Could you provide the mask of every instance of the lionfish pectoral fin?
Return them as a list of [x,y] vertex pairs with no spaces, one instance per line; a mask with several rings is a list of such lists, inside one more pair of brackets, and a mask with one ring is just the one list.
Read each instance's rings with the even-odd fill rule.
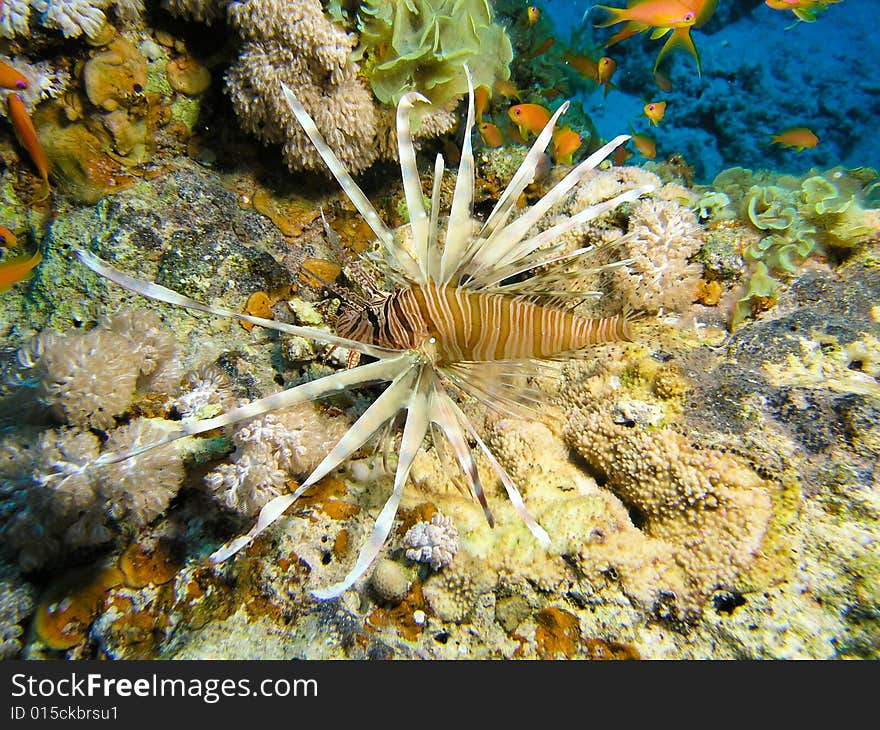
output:
[[523,501],[518,489],[512,479],[497,460],[458,406],[450,399],[450,404],[458,421],[478,444],[500,479],[517,513],[535,537],[545,548],[549,548],[551,542],[549,534],[537,522],[528,510]]
[[464,67],[468,85],[468,107],[458,173],[454,190],[444,247],[441,259],[439,283],[449,283],[451,277],[459,268],[467,251],[473,232],[472,209],[474,192],[475,168],[471,138],[475,121],[473,78],[466,63]]
[[[294,404],[315,399],[346,387],[395,377],[397,383],[413,369],[414,359],[408,352],[395,358],[363,365],[355,370],[344,370],[275,394],[236,409],[209,421],[197,421],[193,425],[200,425],[221,419],[225,422],[200,429],[204,431],[257,415],[279,408],[284,408]],[[320,468],[320,463],[309,479],[304,482],[291,494],[284,494],[266,503],[257,518],[257,522],[249,532],[236,538],[211,554],[211,561],[221,563],[249,545],[262,532],[280,517],[288,507],[301,497],[304,492],[321,477],[313,478]],[[244,411],[259,411],[255,414],[250,412],[230,421],[232,414]],[[350,433],[367,414],[365,413],[346,434]],[[325,470],[324,475],[337,465],[338,461]],[[330,452],[321,464],[325,464],[334,452]],[[378,404],[378,398],[367,412]],[[267,401],[271,401],[269,407],[265,407]],[[363,441],[371,436],[369,432]],[[388,392],[390,385],[382,395]]]
[[393,381],[354,423],[302,484],[302,488],[306,488],[314,484],[338,466],[364,444],[406,405],[408,397],[413,385],[413,380],[418,376],[418,366],[410,363],[398,373]]
[[453,451],[466,478],[472,494],[479,502],[490,527],[494,527],[495,521],[488,504],[470,447],[466,440],[465,433],[461,426],[451,405],[451,400],[439,384],[432,393],[431,408],[431,420],[440,427]]
[[324,600],[337,597],[349,588],[364,574],[380,552],[388,537],[402,497],[403,489],[409,475],[414,459],[420,448],[429,427],[429,410],[428,403],[433,376],[429,368],[423,367],[417,375],[418,381],[413,389],[411,381],[406,383],[411,392],[406,405],[407,415],[402,437],[393,491],[377,518],[372,535],[360,551],[355,565],[342,581],[326,588],[313,591],[312,595],[319,599]]
[[263,327],[313,340],[343,347],[384,359],[401,351],[364,344],[358,341],[340,337],[319,329],[292,325],[281,322],[243,314],[221,307],[207,305],[160,285],[132,277],[117,269],[89,251],[78,249],[75,253],[84,265],[97,274],[129,290],[137,293],[147,298],[213,315],[233,318]]
[[396,241],[394,235],[384,224],[375,208],[344,166],[322,137],[314,121],[290,89],[281,81],[282,92],[289,107],[344,192],[402,270],[417,280],[421,273],[417,263]]

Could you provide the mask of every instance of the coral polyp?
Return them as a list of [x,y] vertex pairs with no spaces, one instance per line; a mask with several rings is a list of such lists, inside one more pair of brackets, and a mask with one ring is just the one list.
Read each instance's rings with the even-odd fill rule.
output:
[[[396,131],[403,186],[410,224],[391,231],[333,151],[291,89],[281,84],[280,93],[337,181],[377,237],[385,256],[377,263],[395,291],[373,290],[369,299],[358,295],[337,324],[337,335],[204,305],[160,286],[131,278],[83,250],[77,254],[95,272],[147,297],[340,346],[375,360],[286,390],[206,420],[187,420],[152,447],[376,381],[391,381],[294,492],[276,496],[264,505],[253,528],[211,555],[216,563],[232,557],[278,519],[304,492],[343,463],[403,411],[405,416],[392,491],[354,565],[342,581],[313,593],[320,598],[334,598],[352,586],[372,564],[389,535],[414,460],[432,426],[444,435],[464,475],[466,485],[492,525],[493,519],[469,441],[473,439],[503,485],[513,505],[537,541],[549,547],[550,537],[528,510],[513,479],[497,461],[452,394],[463,393],[504,414],[532,413],[541,396],[537,391],[514,381],[538,372],[542,361],[557,359],[600,343],[628,339],[626,313],[601,319],[581,318],[551,303],[559,299],[553,267],[590,252],[589,248],[565,251],[560,236],[651,190],[649,186],[635,187],[567,217],[539,233],[530,235],[538,222],[627,137],[617,136],[575,167],[531,207],[514,217],[518,198],[533,179],[557,121],[569,105],[561,105],[537,139],[485,221],[472,217],[476,169],[470,141],[475,119],[473,90],[468,72],[469,103],[459,167],[448,218],[442,222],[439,213],[444,160],[437,155],[430,207],[426,210],[410,127],[411,110],[428,99],[416,92],[404,93],[396,109]],[[95,465],[123,461],[151,447],[100,456]]]

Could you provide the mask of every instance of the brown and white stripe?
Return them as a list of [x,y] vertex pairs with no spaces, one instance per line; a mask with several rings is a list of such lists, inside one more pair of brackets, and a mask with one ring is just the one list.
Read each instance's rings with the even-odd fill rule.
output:
[[490,361],[517,359],[550,358],[600,343],[629,339],[626,315],[622,313],[609,318],[593,319],[578,317],[568,312],[500,294],[479,293],[456,287],[428,284],[394,292],[375,315],[371,326],[364,317],[357,329],[358,338],[371,344],[403,349],[415,349],[433,336],[441,362]]

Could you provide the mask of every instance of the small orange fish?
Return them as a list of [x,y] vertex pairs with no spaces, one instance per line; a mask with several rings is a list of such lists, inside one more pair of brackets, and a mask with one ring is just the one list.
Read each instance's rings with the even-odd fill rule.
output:
[[657,153],[656,144],[652,139],[644,135],[637,134],[630,127],[631,133],[631,138],[634,146],[638,153],[647,159],[654,159]]
[[614,86],[610,81],[615,72],[617,67],[616,63],[611,57],[603,56],[598,63],[597,82],[605,88],[604,93],[606,97],[610,89]]
[[564,55],[564,62],[573,68],[584,77],[592,81],[597,81],[598,77],[598,62],[588,56],[583,54],[577,55],[567,54]]
[[826,11],[828,5],[840,2],[842,0],[765,0],[765,4],[772,9],[783,10],[791,10],[798,19],[805,22],[815,22],[821,14]]
[[13,259],[0,262],[0,292],[4,292],[17,283],[29,278],[32,274],[32,270],[40,263],[42,256],[38,250],[30,258],[20,257]]
[[14,89],[23,90],[28,88],[29,83],[26,77],[13,67],[1,61],[0,62],[0,88],[7,89]]
[[696,22],[696,14],[683,0],[642,0],[638,2],[631,2],[627,8],[617,8],[601,5],[592,6],[603,10],[612,16],[608,20],[602,23],[597,23],[595,27],[607,27],[622,22],[635,23],[646,27],[661,28],[690,27]]
[[611,15],[610,19],[602,23],[596,23],[597,27],[605,27],[619,23],[625,23],[622,30],[612,36],[606,44],[606,47],[637,34],[653,29],[650,36],[654,41],[672,32],[657,57],[654,67],[655,72],[661,61],[668,53],[677,48],[684,48],[695,58],[699,74],[702,70],[699,55],[690,36],[691,27],[700,27],[706,23],[714,12],[718,0],[633,0],[626,9],[616,8],[600,5],[596,5]]
[[544,89],[540,91],[540,95],[546,99],[551,100],[555,99],[563,93],[557,88],[552,88],[550,89]]
[[508,112],[509,117],[518,127],[523,138],[527,138],[527,131],[537,136],[547,124],[552,116],[548,109],[540,105],[527,103],[516,105],[510,108]]
[[0,246],[7,249],[17,247],[17,238],[14,233],[4,226],[0,225]]
[[644,115],[651,121],[652,125],[657,126],[664,116],[667,104],[665,101],[647,103],[644,107]]
[[522,56],[527,59],[533,59],[548,51],[554,44],[556,39],[551,37],[542,42],[536,49],[526,54]]
[[497,126],[489,122],[483,122],[478,123],[478,130],[484,143],[488,147],[493,148],[500,147],[503,143],[503,138],[501,132]]
[[654,71],[654,78],[655,82],[659,88],[663,91],[667,93],[671,92],[672,88],[672,84],[670,79],[665,75],[658,71]]
[[768,144],[779,144],[785,146],[794,148],[797,152],[802,152],[804,149],[813,148],[818,144],[819,140],[817,136],[809,129],[805,127],[795,127],[785,130],[777,135],[771,135],[771,142]]
[[494,82],[493,88],[494,93],[504,98],[513,98],[520,99],[522,95],[522,91],[516,88],[516,87],[510,80],[500,79]]
[[50,164],[40,144],[32,121],[20,96],[11,92],[7,97],[9,117],[20,143],[27,149],[44,183],[46,196],[50,188],[48,178]]
[[528,6],[526,13],[526,20],[528,27],[533,27],[540,17],[540,11],[537,7],[533,6]]
[[552,154],[554,161],[558,164],[565,164],[569,165],[573,164],[573,155],[581,145],[583,141],[582,136],[576,132],[569,126],[554,129],[553,138]]
[[629,148],[628,144],[625,144],[618,147],[611,156],[612,163],[617,167],[624,166],[625,163],[635,155]]
[[488,87],[484,85],[480,85],[474,90],[475,102],[475,113],[477,121],[481,121],[490,97],[490,91]]

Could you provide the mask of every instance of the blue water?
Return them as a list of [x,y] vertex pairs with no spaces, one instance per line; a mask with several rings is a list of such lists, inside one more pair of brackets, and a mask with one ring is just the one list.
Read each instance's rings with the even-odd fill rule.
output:
[[[602,136],[608,138],[627,130],[628,123],[657,141],[659,160],[677,152],[696,168],[698,181],[707,181],[727,166],[760,167],[800,174],[812,167],[828,168],[835,165],[880,167],[880,143],[877,138],[877,120],[880,115],[880,38],[875,30],[880,6],[878,0],[848,0],[829,7],[816,23],[799,23],[787,30],[795,19],[792,13],[769,9],[762,1],[744,16],[726,21],[727,17],[755,3],[720,0],[715,16],[705,27],[691,33],[702,58],[702,77],[698,76],[695,61],[686,53],[678,51],[663,65],[674,86],[667,95],[654,85],[651,70],[664,40],[651,41],[646,34],[625,40],[606,51],[619,65],[614,81],[619,87],[604,98],[600,90],[584,95],[582,100]],[[584,24],[580,23],[588,3],[548,0],[540,5],[557,28],[561,42],[575,42],[592,37],[601,42],[622,26],[598,30],[593,24],[605,15],[595,9]],[[817,147],[800,153],[768,144],[770,134],[795,126],[807,126],[820,138]],[[651,127],[641,110],[646,101],[667,100],[667,114],[659,127]],[[623,8],[624,0],[611,0],[610,4]]]

